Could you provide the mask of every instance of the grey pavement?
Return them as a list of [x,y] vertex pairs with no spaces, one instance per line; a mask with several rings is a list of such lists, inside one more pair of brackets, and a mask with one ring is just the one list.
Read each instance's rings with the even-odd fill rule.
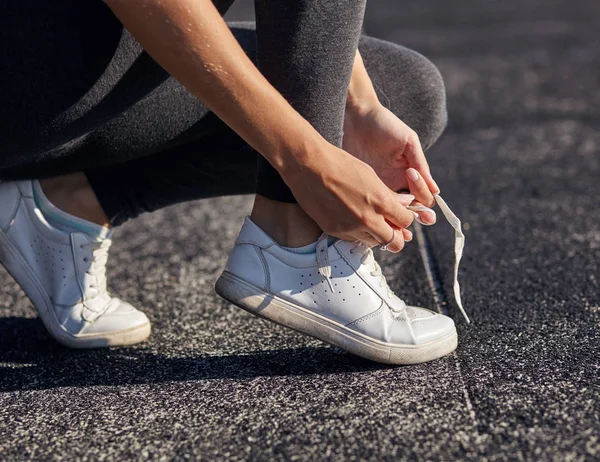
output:
[[[155,327],[151,341],[137,347],[94,351],[70,351],[56,344],[48,336],[27,299],[3,269],[0,278],[0,460],[121,460],[125,459],[282,460],[600,460],[600,270],[600,3],[587,0],[528,0],[512,1],[370,0],[365,26],[366,33],[410,46],[431,58],[443,73],[448,89],[450,120],[448,130],[428,156],[444,196],[465,224],[467,243],[461,274],[464,303],[474,322],[468,327],[460,318],[451,296],[452,228],[442,223],[424,230],[419,240],[398,255],[380,255],[392,287],[408,301],[448,312],[458,323],[460,343],[456,354],[429,364],[395,368],[377,365],[253,317],[218,298],[212,288],[252,199],[246,196],[181,204],[126,224],[117,235],[109,268],[111,290],[147,311]],[[248,2],[241,2],[232,13],[233,18],[248,17]]]

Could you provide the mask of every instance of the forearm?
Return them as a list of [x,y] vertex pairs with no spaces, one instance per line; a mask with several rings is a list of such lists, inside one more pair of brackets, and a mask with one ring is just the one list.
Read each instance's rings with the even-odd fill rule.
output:
[[379,102],[372,82],[369,76],[359,51],[357,49],[348,91],[347,106],[347,110],[359,113],[366,111],[370,109]]
[[278,169],[285,169],[320,143],[325,142],[306,120],[302,118],[268,82],[245,54],[210,0],[104,0],[124,25],[152,57],[191,92],[200,99],[220,118]]

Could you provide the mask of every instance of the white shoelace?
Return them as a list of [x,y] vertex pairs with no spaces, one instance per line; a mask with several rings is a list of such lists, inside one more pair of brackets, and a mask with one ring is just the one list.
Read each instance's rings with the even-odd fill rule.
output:
[[[375,259],[372,250],[364,244],[360,242],[356,242],[354,246],[349,253],[354,254],[356,249],[360,249],[363,254],[361,258],[361,265],[372,263],[370,275],[375,278],[379,278],[379,286],[386,290],[388,297],[393,298],[394,294],[389,287],[386,279],[382,272],[381,268]],[[319,239],[317,243],[317,262],[319,266],[318,271],[326,280],[333,293],[334,289],[331,280],[331,266],[328,255],[328,235],[324,234]],[[405,303],[401,300],[404,305],[405,308]]]
[[468,324],[471,322],[463,307],[458,279],[458,274],[459,266],[463,253],[465,242],[465,237],[462,231],[460,219],[453,213],[445,201],[441,197],[440,195],[434,195],[436,202],[449,224],[455,229],[455,243],[454,247],[455,259],[453,282],[453,288],[455,300],[463,316]]
[[[90,288],[93,288],[97,290],[99,295],[106,292],[106,287],[107,283],[106,276],[106,266],[108,257],[108,253],[112,240],[106,239],[100,242],[92,242],[80,245],[82,249],[90,249],[92,252],[92,263],[90,267],[86,272],[89,276],[94,276],[96,280],[95,284],[90,284]],[[86,257],[84,261],[88,262],[90,260]]]
[[[467,323],[471,322],[463,307],[458,279],[458,271],[463,252],[465,241],[465,237],[462,231],[460,219],[453,213],[445,201],[438,195],[434,195],[436,202],[448,222],[455,229],[455,243],[454,247],[455,259],[453,282],[453,289],[456,302],[461,312]],[[319,239],[317,243],[316,254],[318,266],[318,271],[326,280],[332,291],[334,290],[331,280],[332,271],[328,255],[328,236],[324,233]],[[379,265],[374,258],[372,250],[361,243],[357,242],[350,252],[353,253],[355,249],[359,248],[363,249],[364,253],[361,259],[361,264],[365,264],[370,260],[373,264],[373,269],[370,274],[374,277],[379,277],[379,285],[386,288],[388,296],[394,295],[389,287]]]

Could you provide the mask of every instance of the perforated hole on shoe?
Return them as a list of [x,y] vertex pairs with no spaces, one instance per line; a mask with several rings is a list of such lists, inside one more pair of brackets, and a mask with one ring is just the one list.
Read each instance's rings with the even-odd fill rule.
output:
[[299,295],[305,294],[308,299],[306,302],[312,305],[317,304],[319,299],[326,303],[345,303],[355,297],[362,297],[362,292],[357,292],[357,288],[356,284],[352,285],[355,279],[350,279],[350,275],[354,274],[354,270],[349,266],[336,264],[331,267],[339,269],[332,276],[330,280],[332,286],[320,273],[312,271],[299,274],[300,280],[297,293]]

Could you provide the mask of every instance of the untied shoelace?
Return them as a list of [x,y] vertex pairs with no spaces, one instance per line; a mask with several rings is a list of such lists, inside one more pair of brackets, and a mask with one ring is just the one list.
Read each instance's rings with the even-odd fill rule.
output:
[[[463,307],[458,279],[458,273],[460,261],[462,257],[465,241],[465,237],[462,231],[460,219],[455,215],[440,195],[434,195],[436,202],[446,219],[455,231],[455,244],[454,246],[455,260],[453,280],[453,289],[456,302],[461,312],[467,323],[471,322]],[[319,239],[317,243],[316,254],[319,274],[324,277],[333,293],[333,286],[331,280],[331,276],[332,272],[328,254],[328,236],[324,233]]]
[[440,195],[434,195],[437,204],[448,222],[455,229],[455,243],[454,247],[455,259],[453,281],[453,288],[455,300],[466,322],[470,324],[470,320],[463,307],[458,279],[458,274],[459,266],[463,253],[465,242],[465,237],[462,231],[461,222],[459,218],[455,215]]

